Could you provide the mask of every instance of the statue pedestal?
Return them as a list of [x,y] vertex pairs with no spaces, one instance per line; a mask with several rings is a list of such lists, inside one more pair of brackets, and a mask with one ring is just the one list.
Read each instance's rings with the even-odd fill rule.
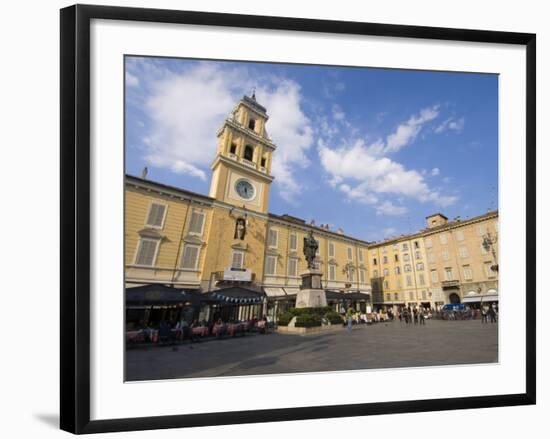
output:
[[296,308],[319,307],[327,306],[325,291],[322,288],[321,280],[322,274],[320,271],[309,269],[305,272],[300,274],[302,278],[302,283],[296,298]]

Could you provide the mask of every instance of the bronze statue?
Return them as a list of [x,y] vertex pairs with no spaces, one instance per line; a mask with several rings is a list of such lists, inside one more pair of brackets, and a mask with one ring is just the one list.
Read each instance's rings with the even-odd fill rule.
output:
[[244,217],[240,217],[236,219],[234,235],[234,239],[244,240],[246,232],[246,220]]
[[303,251],[307,264],[308,269],[315,269],[314,258],[315,260],[317,250],[319,246],[313,235],[313,232],[310,230],[304,238],[304,247]]

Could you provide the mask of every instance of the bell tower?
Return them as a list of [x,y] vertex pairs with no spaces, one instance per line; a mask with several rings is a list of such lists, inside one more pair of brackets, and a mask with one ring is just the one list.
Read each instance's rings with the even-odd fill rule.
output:
[[272,155],[276,147],[269,137],[265,127],[268,117],[265,107],[257,103],[254,92],[251,97],[245,95],[238,103],[217,133],[218,142],[216,156],[211,166],[213,172],[209,195],[217,200],[240,207],[244,205],[248,209],[267,214],[268,209],[270,185],[274,178],[271,174]]

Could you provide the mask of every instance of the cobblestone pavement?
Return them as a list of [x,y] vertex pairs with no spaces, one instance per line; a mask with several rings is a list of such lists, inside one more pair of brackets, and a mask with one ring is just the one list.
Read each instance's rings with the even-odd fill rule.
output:
[[323,371],[465,364],[498,362],[498,324],[481,324],[480,320],[468,321],[450,321],[428,320],[425,326],[406,325],[398,321],[355,328],[350,332],[344,330],[327,333],[304,335],[290,335],[273,333],[265,335],[256,334],[190,344],[186,342],[175,349],[171,346],[128,350],[126,354],[127,364],[126,376],[128,381],[193,377],[230,376]]

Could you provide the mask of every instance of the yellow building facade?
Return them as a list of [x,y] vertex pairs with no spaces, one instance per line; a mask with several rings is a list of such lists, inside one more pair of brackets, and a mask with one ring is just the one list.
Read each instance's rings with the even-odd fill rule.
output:
[[[432,306],[498,292],[497,242],[499,213],[495,212],[465,221],[449,221],[441,214],[428,217],[428,228],[417,233],[378,243],[370,243],[330,229],[325,225],[314,225],[294,216],[269,214],[269,192],[274,178],[271,174],[273,155],[276,149],[266,130],[267,110],[252,97],[243,96],[217,133],[218,143],[211,167],[212,177],[209,195],[203,195],[133,176],[126,176],[125,205],[125,263],[127,287],[149,284],[161,284],[207,292],[233,285],[264,291],[269,298],[296,294],[300,284],[300,274],[308,268],[303,253],[303,238],[311,230],[320,244],[315,263],[323,275],[322,281],[324,289],[347,292],[356,291],[371,294],[371,303],[379,307],[397,307],[410,304]],[[487,271],[488,264],[497,270]]]

